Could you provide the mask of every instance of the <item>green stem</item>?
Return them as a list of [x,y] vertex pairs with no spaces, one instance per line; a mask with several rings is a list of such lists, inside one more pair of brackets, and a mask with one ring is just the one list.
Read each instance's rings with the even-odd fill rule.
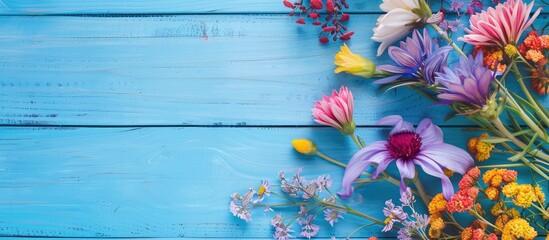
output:
[[483,168],[502,168],[519,167],[523,167],[527,165],[522,163],[517,163],[515,164],[501,164],[489,165],[477,166],[477,167],[482,169]]
[[536,113],[542,120],[545,124],[547,126],[549,126],[549,117],[541,110],[528,89],[525,84],[523,80],[522,76],[515,62],[512,66],[512,69],[515,75],[516,79],[520,86],[523,92]]
[[350,136],[359,149],[363,148],[363,146],[361,144],[358,140],[355,134],[354,133],[350,135]]
[[509,101],[508,102],[513,108],[517,109],[518,113],[523,121],[534,131],[541,137],[545,135],[538,125],[535,124],[516,101],[506,88],[504,87],[500,81],[496,80],[495,81],[500,87],[500,89]]
[[429,24],[436,32],[450,44],[460,55],[465,56],[467,55],[455,44],[455,43],[447,34],[444,30],[440,28],[437,24],[432,23],[430,24]]
[[317,150],[316,155],[332,163],[341,167],[346,168],[347,166],[347,165],[336,160],[324,154],[319,151],[318,152]]
[[502,231],[503,230],[499,228],[488,221],[479,214],[474,210],[469,210],[469,213],[473,214],[476,217],[483,222],[492,227],[495,229]]
[[341,206],[325,202],[321,202],[320,204],[327,207],[345,211],[346,212],[359,217],[369,220],[379,225],[385,226],[385,223],[382,221],[370,216],[359,212],[354,210],[354,209],[347,207],[341,207]]
[[[527,145],[518,139],[511,133],[508,130],[502,122],[500,118],[498,117],[494,119],[492,119],[492,122],[502,136],[512,141],[515,145],[524,150],[526,149]],[[549,162],[549,155],[546,154],[537,149],[535,149],[528,152],[531,156],[537,157]]]
[[416,178],[414,178],[414,183],[417,189],[419,194],[423,201],[426,206],[429,206],[429,204],[432,199],[433,198],[429,196],[425,190],[424,186],[423,185],[416,175]]
[[535,204],[530,205],[532,206],[542,213],[543,215],[549,218],[549,212],[548,212],[544,209],[541,208]]
[[350,239],[350,238],[353,234],[366,227],[367,227],[377,224],[375,223],[368,223],[370,224],[366,224],[362,226],[361,226],[354,230],[350,233],[348,235],[346,238],[346,239]]

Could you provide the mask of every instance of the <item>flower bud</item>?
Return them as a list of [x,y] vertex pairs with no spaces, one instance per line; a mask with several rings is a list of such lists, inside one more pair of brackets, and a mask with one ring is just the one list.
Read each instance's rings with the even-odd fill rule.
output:
[[498,106],[496,101],[494,100],[496,99],[488,99],[486,103],[482,108],[480,114],[481,112],[481,115],[490,119],[494,119],[496,118],[498,114],[498,110],[497,108]]
[[347,73],[366,78],[371,78],[376,71],[376,65],[371,61],[365,58],[360,55],[352,53],[350,49],[344,44],[341,48],[340,52],[335,55],[335,59],[334,63],[337,67],[334,71],[334,73],[346,72]]
[[308,155],[312,155],[316,154],[317,150],[316,144],[313,142],[307,139],[296,139],[292,141],[292,145],[296,151],[302,154]]
[[513,57],[517,54],[518,50],[517,49],[514,45],[508,44],[507,44],[504,49],[507,56],[509,57]]

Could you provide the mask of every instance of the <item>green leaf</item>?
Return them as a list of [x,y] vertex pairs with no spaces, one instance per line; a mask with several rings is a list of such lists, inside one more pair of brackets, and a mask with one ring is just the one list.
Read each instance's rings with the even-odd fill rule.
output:
[[506,139],[508,138],[498,137],[489,137],[485,138],[481,140],[482,142],[491,143],[495,144],[500,143],[511,141],[512,140]]
[[527,129],[523,130],[513,133],[513,136],[519,136],[527,134],[533,134],[534,132],[534,131],[530,129]]
[[509,158],[507,159],[513,162],[515,162],[524,157],[524,155],[528,152],[529,152],[530,147],[531,147],[537,138],[538,134],[536,132],[527,146],[526,146],[524,150],[520,152]]

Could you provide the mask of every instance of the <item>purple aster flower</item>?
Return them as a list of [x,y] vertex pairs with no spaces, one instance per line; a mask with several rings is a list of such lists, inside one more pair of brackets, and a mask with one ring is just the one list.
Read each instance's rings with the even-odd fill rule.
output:
[[316,216],[314,215],[305,215],[298,220],[299,225],[302,227],[302,231],[299,236],[301,236],[309,238],[309,239],[317,234],[319,230],[319,226],[314,224],[313,223],[314,220]]
[[329,175],[324,175],[320,176],[315,180],[314,181],[317,185],[319,192],[330,187],[332,185],[332,181]]
[[445,67],[442,72],[437,73],[436,81],[442,85],[438,89],[439,93],[438,98],[441,99],[443,104],[451,104],[456,102],[468,105],[468,106],[474,110],[479,111],[485,106],[490,98],[490,85],[495,77],[495,73],[486,67],[483,66],[483,56],[481,51],[473,58],[472,56],[466,57],[461,57],[459,63],[455,65],[453,69]]
[[230,203],[229,209],[232,214],[237,217],[246,221],[247,222],[252,221],[251,214],[251,210],[254,204],[253,203],[252,199],[255,193],[254,189],[250,189],[245,195],[241,197],[238,193],[233,193],[231,196],[232,200]]
[[411,228],[406,226],[404,227],[402,227],[398,232],[397,238],[400,240],[413,240],[412,236],[414,232],[415,231]]
[[343,198],[349,198],[352,194],[354,190],[352,184],[369,165],[375,164],[378,166],[372,175],[372,179],[376,179],[379,174],[384,171],[391,162],[395,162],[400,173],[401,180],[400,187],[401,192],[406,191],[405,179],[413,179],[415,176],[415,165],[418,165],[428,174],[441,179],[443,193],[446,199],[450,199],[454,192],[452,184],[448,177],[444,174],[443,169],[448,169],[461,174],[464,174],[474,162],[470,155],[465,151],[452,145],[447,144],[443,142],[443,134],[440,128],[432,123],[430,119],[423,119],[415,130],[411,123],[404,121],[401,116],[395,115],[391,115],[380,120],[375,124],[380,125],[390,125],[395,126],[390,133],[387,141],[377,141],[358,151],[349,162],[346,168],[342,182],[342,191],[337,193]]
[[385,221],[385,227],[381,230],[384,232],[390,231],[393,227],[394,223],[405,221],[407,217],[407,214],[406,214],[401,206],[396,206],[393,204],[391,199],[390,199],[385,202],[386,206],[383,210],[384,215],[388,218]]
[[276,214],[271,221],[271,225],[274,227],[281,226],[285,225],[283,223],[283,218],[282,220],[281,214]]
[[459,28],[463,27],[463,24],[458,20],[453,21],[443,20],[439,25],[439,27],[446,31],[450,30],[452,32],[456,32],[458,29]]
[[411,190],[408,186],[405,191],[401,193],[401,195],[400,202],[405,206],[410,206],[415,202],[415,198],[411,191]]
[[278,240],[287,240],[294,237],[289,233],[294,232],[290,229],[289,225],[288,227],[282,226],[279,226],[275,227],[275,232],[272,237]]
[[400,41],[400,47],[391,46],[388,50],[388,53],[392,60],[396,62],[398,66],[386,65],[378,66],[378,69],[394,74],[393,76],[381,79],[373,82],[377,84],[384,84],[399,80],[422,81],[430,85],[434,84],[434,74],[442,69],[446,64],[447,58],[449,53],[452,48],[449,46],[439,48],[438,43],[432,42],[427,30],[423,30],[423,37],[418,30],[414,30],[412,38],[407,38],[406,42]]
[[483,8],[482,1],[480,0],[471,0],[467,7],[467,9],[466,13],[472,15],[476,13],[477,11],[481,11]]
[[450,11],[454,11],[458,13],[460,13],[461,9],[464,5],[464,2],[458,1],[453,0],[450,5]]
[[324,212],[325,220],[329,222],[329,224],[333,227],[335,222],[338,222],[339,218],[343,219],[344,217],[341,215],[345,213],[347,213],[346,212],[329,208],[323,211]]

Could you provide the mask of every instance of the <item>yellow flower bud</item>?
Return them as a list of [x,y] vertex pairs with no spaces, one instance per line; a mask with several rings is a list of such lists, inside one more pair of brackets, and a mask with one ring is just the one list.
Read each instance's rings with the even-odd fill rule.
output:
[[514,57],[517,53],[518,52],[516,47],[514,45],[508,44],[507,44],[504,49],[507,56],[510,57]]
[[365,58],[360,55],[352,53],[350,49],[344,44],[341,48],[340,52],[335,55],[335,59],[334,64],[338,66],[334,71],[334,73],[346,72],[347,73],[366,78],[371,78],[374,74],[376,70],[375,64],[371,61]]
[[312,155],[316,154],[317,150],[316,144],[311,141],[307,139],[296,139],[292,141],[292,145],[296,151],[302,154],[311,155]]

